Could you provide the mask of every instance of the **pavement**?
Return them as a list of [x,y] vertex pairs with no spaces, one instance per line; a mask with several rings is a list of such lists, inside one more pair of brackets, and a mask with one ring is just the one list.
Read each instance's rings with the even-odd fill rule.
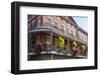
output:
[[73,55],[69,53],[69,54],[58,53],[54,51],[50,51],[48,52],[41,52],[41,53],[37,55],[37,54],[32,52],[28,54],[28,58],[29,62],[31,60],[49,60],[62,59],[86,59],[88,57],[79,55],[77,56],[71,56]]

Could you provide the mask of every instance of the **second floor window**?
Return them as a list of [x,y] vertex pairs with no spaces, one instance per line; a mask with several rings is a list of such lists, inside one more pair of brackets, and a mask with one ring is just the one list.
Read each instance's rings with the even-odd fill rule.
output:
[[50,26],[51,24],[51,19],[49,17],[47,21],[47,26]]
[[64,25],[61,25],[61,30],[64,34]]
[[77,36],[77,34],[74,30],[73,32],[73,36]]
[[68,34],[72,35],[72,30],[68,28]]
[[68,33],[68,28],[65,28],[65,33]]
[[31,23],[31,27],[32,31],[37,25],[37,21],[39,20],[35,19],[37,20],[33,20]]
[[58,29],[58,23],[56,22],[54,22],[54,28],[57,29]]
[[37,26],[40,26],[41,24],[41,19],[38,19],[37,24]]

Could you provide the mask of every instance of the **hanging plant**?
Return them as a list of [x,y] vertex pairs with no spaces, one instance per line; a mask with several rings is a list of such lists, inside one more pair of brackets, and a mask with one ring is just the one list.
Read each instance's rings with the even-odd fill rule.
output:
[[65,43],[64,38],[60,37],[59,38],[59,47],[62,47],[63,48]]
[[85,45],[81,45],[81,51],[85,51],[86,49]]
[[77,45],[76,41],[73,41],[72,43],[72,47],[75,47],[76,49]]

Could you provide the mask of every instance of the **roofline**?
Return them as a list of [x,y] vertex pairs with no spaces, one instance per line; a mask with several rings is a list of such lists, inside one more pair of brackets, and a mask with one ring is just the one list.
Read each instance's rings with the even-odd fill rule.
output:
[[68,17],[77,25],[78,29],[79,29],[86,34],[88,34],[87,31],[86,31],[76,23],[76,22],[73,18],[72,16]]

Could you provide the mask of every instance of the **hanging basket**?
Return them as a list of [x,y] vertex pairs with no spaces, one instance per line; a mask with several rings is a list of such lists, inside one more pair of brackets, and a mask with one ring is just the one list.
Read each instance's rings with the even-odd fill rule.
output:
[[81,45],[81,51],[85,51],[86,49],[87,48],[83,45]]
[[74,40],[72,43],[72,47],[77,47],[77,44]]
[[59,47],[62,47],[63,48],[65,43],[64,38],[60,37],[59,38]]

